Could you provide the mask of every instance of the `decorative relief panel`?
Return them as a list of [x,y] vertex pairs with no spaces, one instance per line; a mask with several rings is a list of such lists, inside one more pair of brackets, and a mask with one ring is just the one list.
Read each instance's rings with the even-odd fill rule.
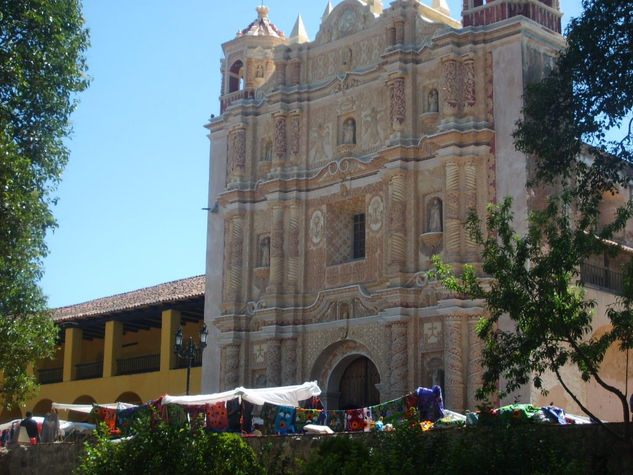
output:
[[230,177],[242,174],[245,168],[246,160],[246,132],[244,128],[240,128],[231,133],[229,141],[228,158],[228,164],[227,169],[229,177]]
[[443,61],[442,66],[442,82],[444,85],[444,102],[448,106],[445,111],[472,108],[476,103],[475,63],[473,58],[457,59],[451,58]]
[[287,150],[286,135],[286,117],[282,115],[275,116],[275,132],[274,136],[273,149],[274,155],[276,159],[281,160],[285,159]]
[[384,205],[381,196],[374,196],[371,200],[369,204],[368,211],[368,218],[369,226],[372,231],[377,231],[381,229],[383,222]]
[[325,226],[325,222],[323,214],[321,210],[317,208],[312,214],[310,221],[310,227],[309,232],[312,243],[319,244],[323,238]]
[[321,121],[317,123],[316,127],[312,129],[310,137],[311,144],[310,145],[310,154],[309,158],[311,162],[312,166],[330,160],[332,156],[332,133],[330,124]]
[[309,80],[312,82],[318,82],[333,76],[338,72],[343,70],[347,70],[351,67],[359,67],[371,65],[378,63],[386,45],[384,35],[380,35],[370,38],[368,38],[352,43],[345,48],[338,48],[324,52],[313,57],[308,62]]

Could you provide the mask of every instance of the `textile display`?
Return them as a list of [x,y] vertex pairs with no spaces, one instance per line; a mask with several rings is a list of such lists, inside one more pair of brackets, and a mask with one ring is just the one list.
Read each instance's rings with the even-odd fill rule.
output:
[[200,424],[204,426],[206,421],[207,404],[193,404],[184,406],[188,417],[191,425]]
[[262,407],[260,414],[260,416],[263,421],[263,427],[265,435],[271,435],[275,433],[274,429],[277,410],[277,406],[267,403],[265,403]]
[[297,433],[302,432],[305,425],[312,424],[317,425],[321,425],[325,418],[325,414],[323,410],[319,409],[312,409],[296,408],[295,421],[294,425]]
[[241,422],[242,414],[240,399],[238,398],[226,401],[226,406],[228,422],[228,431],[233,432],[241,432],[242,428]]
[[396,399],[370,407],[374,420],[379,420],[381,417],[384,424],[400,425],[406,418],[406,406],[404,397]]
[[355,432],[364,431],[368,425],[368,421],[366,420],[365,411],[364,409],[351,409],[346,410],[345,431]]
[[341,432],[345,431],[346,414],[346,410],[327,410],[326,425],[331,428],[335,432]]
[[443,428],[462,427],[466,425],[466,416],[450,411],[446,411],[444,417],[437,419],[434,424],[433,428]]
[[241,405],[241,430],[248,433],[252,433],[253,429],[253,413],[254,405],[247,401],[242,400]]
[[187,420],[187,416],[184,407],[179,405],[173,404],[166,404],[161,406],[161,416],[170,426],[175,427],[184,427]]
[[294,425],[296,409],[295,407],[287,406],[278,406],[277,411],[274,422],[274,429],[275,433],[282,435],[288,434],[295,433],[295,427]]
[[229,426],[229,422],[227,410],[227,403],[223,401],[205,405],[206,419],[206,429],[216,432],[224,432],[228,430]]
[[105,423],[105,424],[110,431],[115,429],[116,425],[117,415],[117,410],[113,408],[110,408],[97,405],[94,405],[92,410],[90,414],[96,421]]
[[558,407],[554,406],[547,406],[541,408],[542,413],[547,417],[549,421],[555,423],[565,425],[569,423],[566,419],[566,414],[564,410]]
[[444,408],[441,388],[437,385],[435,385],[431,388],[418,387],[415,393],[418,399],[417,404],[420,419],[434,422],[444,416]]
[[145,417],[149,418],[151,414],[151,410],[148,403],[141,406],[118,410],[116,414],[116,427],[119,431],[121,436],[129,435],[130,429],[136,419]]

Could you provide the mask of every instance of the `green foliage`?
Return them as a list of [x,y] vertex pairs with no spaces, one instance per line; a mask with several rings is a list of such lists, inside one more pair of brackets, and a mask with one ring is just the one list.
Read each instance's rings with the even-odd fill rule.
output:
[[28,365],[51,355],[55,345],[56,331],[46,310],[46,299],[37,285],[42,275],[42,263],[47,251],[44,239],[47,231],[56,225],[50,209],[55,200],[51,195],[59,181],[69,154],[63,140],[70,134],[69,117],[75,106],[74,94],[87,86],[84,52],[88,44],[88,33],[84,27],[80,0],[0,0],[0,342],[0,371],[4,376],[0,403],[9,407],[31,396],[36,387],[35,381],[26,371]]
[[111,442],[106,426],[102,425],[98,428],[96,439],[86,443],[86,449],[76,473],[81,474],[116,474],[123,473],[146,474],[166,473],[175,474],[210,473],[219,474],[254,474],[263,473],[263,468],[258,464],[254,453],[238,434],[227,433],[217,434],[198,429],[192,430],[189,424],[183,427],[172,426],[157,417],[136,419],[132,427],[134,437],[118,442]]
[[302,473],[309,475],[329,475],[333,474],[352,475],[370,471],[372,467],[369,463],[369,449],[362,442],[354,440],[344,436],[334,436],[326,438],[312,454],[303,468]]

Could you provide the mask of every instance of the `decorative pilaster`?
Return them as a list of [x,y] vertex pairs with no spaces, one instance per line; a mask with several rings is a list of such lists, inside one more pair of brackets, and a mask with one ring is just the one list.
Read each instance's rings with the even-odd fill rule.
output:
[[401,76],[397,76],[388,81],[388,85],[390,93],[390,119],[392,128],[394,132],[398,132],[402,130],[406,117],[405,83],[405,78]]
[[479,316],[469,318],[468,323],[468,335],[469,339],[468,352],[467,390],[467,401],[469,410],[475,410],[478,402],[475,397],[476,390],[480,388],[482,384],[482,353],[483,343],[476,333],[476,328],[479,320]]
[[447,59],[442,64],[442,82],[444,85],[444,100],[447,107],[444,108],[444,112],[447,113],[453,112],[457,110],[459,102],[459,67],[458,62],[454,59]]
[[244,127],[241,127],[231,132],[229,139],[228,162],[227,167],[227,171],[229,178],[233,178],[242,176],[245,170],[246,158],[246,131]]
[[299,113],[293,113],[290,118],[290,124],[289,151],[291,160],[296,160],[299,154],[300,150],[301,128],[301,117]]
[[299,216],[298,204],[292,204],[290,208],[289,230],[288,237],[288,243],[287,247],[288,251],[288,269],[287,271],[288,285],[296,289],[298,278],[299,256],[299,241],[300,237]]
[[286,159],[287,148],[286,135],[286,116],[282,114],[274,114],[274,131],[273,150],[274,160],[282,161]]
[[393,273],[400,272],[406,261],[406,182],[404,174],[398,174],[391,177],[389,184],[390,208],[390,271]]
[[294,385],[300,383],[297,380],[297,342],[296,338],[289,338],[281,341],[281,358],[283,363],[282,368],[282,385]]
[[405,394],[408,389],[408,345],[407,330],[408,326],[407,322],[401,321],[391,324],[391,358],[390,363],[391,365],[390,382],[392,397],[396,398]]
[[279,339],[275,338],[268,341],[267,346],[266,361],[267,359],[266,373],[267,385],[270,387],[281,386],[281,344]]
[[284,235],[283,218],[284,206],[278,203],[272,206],[272,226],[271,237],[270,260],[270,269],[269,286],[267,290],[271,294],[279,291],[282,284],[283,274],[283,253]]
[[223,386],[223,390],[230,390],[239,386],[240,347],[240,344],[230,344],[223,347],[222,354],[224,371]]
[[[464,173],[464,190],[466,206],[469,213],[472,208],[476,211],[477,203],[477,169],[475,163],[470,162],[465,166]],[[465,242],[469,252],[476,250],[476,245],[475,241],[471,239],[469,234],[466,230]]]
[[452,255],[458,254],[460,250],[460,238],[462,225],[459,219],[459,205],[460,179],[459,166],[454,162],[449,162],[445,164],[446,187],[446,197],[444,205],[444,218],[445,238],[446,252]]
[[445,329],[444,361],[445,373],[445,381],[446,407],[458,412],[463,412],[464,408],[464,391],[462,335],[462,317],[458,316],[449,316],[444,319]]
[[231,219],[231,234],[230,251],[229,286],[228,298],[234,301],[238,301],[240,297],[240,293],[242,281],[242,265],[243,243],[243,217],[236,213]]
[[474,61],[472,58],[464,59],[463,68],[463,95],[464,104],[465,108],[470,108],[474,106],[476,102],[475,81],[475,76]]

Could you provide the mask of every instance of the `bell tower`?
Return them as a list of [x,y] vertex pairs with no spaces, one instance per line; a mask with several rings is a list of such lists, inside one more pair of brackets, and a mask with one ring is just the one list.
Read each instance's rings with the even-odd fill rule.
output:
[[517,16],[523,16],[532,20],[557,33],[561,34],[561,20],[562,14],[560,10],[559,0],[463,0],[462,21],[464,27],[473,26],[483,26],[495,23]]
[[221,113],[223,113],[228,106],[237,100],[254,98],[254,91],[274,74],[275,67],[273,59],[273,50],[277,45],[289,43],[284,34],[268,18],[269,7],[263,5],[256,8],[258,17],[245,28],[238,31],[236,37],[222,45],[224,56],[222,63]]

